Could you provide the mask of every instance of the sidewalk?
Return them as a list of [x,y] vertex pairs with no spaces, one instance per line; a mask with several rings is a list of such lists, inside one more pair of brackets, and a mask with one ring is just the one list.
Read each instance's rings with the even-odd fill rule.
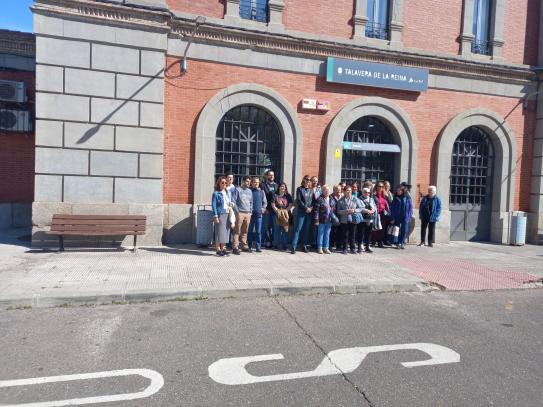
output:
[[84,250],[72,249],[65,252],[36,251],[28,248],[29,242],[18,238],[30,233],[25,230],[0,231],[0,308],[31,306],[42,307],[70,304],[96,304],[131,301],[181,300],[186,299],[323,293],[342,293],[414,291],[427,291],[439,288],[453,290],[474,290],[540,287],[543,276],[543,246],[512,247],[478,243],[453,243],[432,248],[409,245],[406,250],[376,249],[374,254],[345,255],[340,254],[324,255],[299,253],[295,254],[273,251],[220,258],[210,251],[189,245],[175,247],[141,248],[136,252],[111,250]]

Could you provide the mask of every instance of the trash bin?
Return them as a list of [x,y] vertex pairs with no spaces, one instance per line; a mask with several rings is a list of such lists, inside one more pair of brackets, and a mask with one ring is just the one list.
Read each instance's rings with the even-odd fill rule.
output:
[[213,213],[210,205],[197,205],[196,222],[196,242],[198,245],[207,247],[211,245],[213,240]]
[[511,245],[515,245],[520,246],[525,244],[526,234],[527,217],[525,212],[517,211],[519,212],[513,212],[512,220],[511,225]]

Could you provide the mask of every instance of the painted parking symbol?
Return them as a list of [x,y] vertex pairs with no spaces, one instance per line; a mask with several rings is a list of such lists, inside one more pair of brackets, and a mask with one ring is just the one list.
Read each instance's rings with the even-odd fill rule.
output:
[[460,355],[451,349],[443,346],[430,343],[412,343],[404,344],[346,348],[334,350],[328,353],[317,367],[313,370],[293,373],[264,376],[254,376],[247,372],[246,366],[251,363],[285,359],[282,354],[259,355],[255,356],[221,359],[209,366],[208,371],[210,378],[216,382],[227,385],[240,385],[307,378],[351,373],[358,368],[368,354],[372,353],[402,350],[418,350],[430,355],[429,359],[418,361],[401,363],[404,367],[409,368],[460,362]]
[[5,407],[52,407],[73,406],[120,401],[126,401],[150,397],[152,395],[158,392],[164,385],[164,380],[162,375],[154,370],[146,369],[126,369],[119,370],[89,373],[67,375],[43,377],[0,381],[0,389],[9,387],[39,385],[44,384],[107,378],[129,376],[140,376],[150,380],[150,384],[143,390],[138,392],[80,398],[54,401],[38,402],[19,404],[1,405]]

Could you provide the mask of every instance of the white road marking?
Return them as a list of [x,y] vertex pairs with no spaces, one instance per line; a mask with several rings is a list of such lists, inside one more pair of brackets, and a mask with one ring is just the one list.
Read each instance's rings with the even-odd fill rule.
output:
[[148,369],[126,369],[119,370],[79,374],[55,376],[0,381],[0,389],[9,387],[34,385],[41,384],[105,378],[127,376],[142,376],[152,381],[147,388],[140,392],[98,396],[82,398],[61,400],[57,401],[36,402],[20,404],[1,405],[5,407],[53,407],[72,406],[120,401],[134,400],[148,397],[158,392],[164,386],[164,380],[162,375],[155,371]]
[[405,368],[460,362],[460,354],[444,346],[428,343],[404,344],[347,348],[331,351],[327,355],[315,369],[310,371],[264,376],[255,376],[248,373],[245,367],[250,363],[284,359],[283,354],[274,354],[245,357],[221,359],[209,366],[208,370],[210,378],[219,383],[229,385],[239,385],[306,378],[350,373],[357,369],[369,353],[403,350],[419,350],[430,355],[430,359],[419,361],[401,363]]

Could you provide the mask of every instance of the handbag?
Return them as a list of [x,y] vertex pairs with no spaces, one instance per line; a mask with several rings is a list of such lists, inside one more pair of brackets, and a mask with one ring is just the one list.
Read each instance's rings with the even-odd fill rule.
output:
[[234,228],[236,223],[236,217],[233,209],[231,208],[229,209],[228,218],[229,222],[231,226],[231,228]]
[[398,240],[399,233],[400,227],[396,225],[389,225],[387,229],[387,234],[389,243],[393,244],[397,244]]
[[352,221],[354,224],[358,224],[362,222],[363,220],[363,215],[362,217],[361,213],[356,212],[352,214]]

